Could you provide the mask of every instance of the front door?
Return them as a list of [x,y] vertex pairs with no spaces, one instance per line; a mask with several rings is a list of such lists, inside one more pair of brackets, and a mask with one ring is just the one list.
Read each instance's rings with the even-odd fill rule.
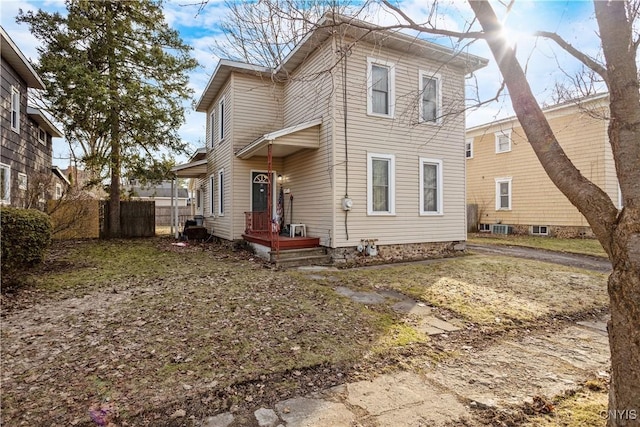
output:
[[251,210],[254,212],[266,212],[268,207],[267,205],[268,195],[268,184],[269,180],[267,174],[262,172],[252,172],[252,205]]

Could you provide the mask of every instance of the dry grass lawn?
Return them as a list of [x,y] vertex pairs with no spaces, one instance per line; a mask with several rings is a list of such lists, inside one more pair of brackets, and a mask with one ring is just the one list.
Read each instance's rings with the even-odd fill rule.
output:
[[397,348],[431,351],[428,338],[412,328],[387,305],[363,305],[335,293],[334,286],[344,286],[356,290],[394,290],[443,309],[462,320],[496,329],[526,327],[542,318],[576,314],[606,307],[605,275],[520,259],[480,256],[466,257],[429,264],[417,264],[324,272],[325,280],[297,271],[273,271],[247,253],[211,244],[177,248],[168,237],[136,240],[56,242],[47,263],[19,278],[26,288],[14,292],[4,287],[2,301],[2,425],[92,425],[89,412],[108,407],[119,425],[156,425],[181,407],[197,419],[240,405],[257,405],[340,384],[371,364],[390,363],[385,354],[398,355]]

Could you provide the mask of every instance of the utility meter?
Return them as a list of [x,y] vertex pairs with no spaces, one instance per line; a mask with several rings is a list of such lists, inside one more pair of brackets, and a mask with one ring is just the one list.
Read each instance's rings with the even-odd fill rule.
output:
[[352,207],[353,203],[351,198],[346,197],[342,199],[342,207],[344,211],[350,211]]

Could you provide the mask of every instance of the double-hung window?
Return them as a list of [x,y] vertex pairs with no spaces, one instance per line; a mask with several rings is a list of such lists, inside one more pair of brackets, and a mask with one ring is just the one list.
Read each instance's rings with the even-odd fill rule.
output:
[[215,112],[216,111],[212,110],[209,116],[209,131],[210,129],[209,136],[208,147],[209,147],[213,148],[215,143],[216,137],[215,139],[216,134],[215,129]]
[[214,174],[210,176],[209,184],[209,188],[210,208],[210,216],[214,216],[215,212],[215,179]]
[[4,205],[6,204],[10,204],[11,178],[11,170],[9,166],[5,164],[0,164],[0,203]]
[[38,127],[38,139],[42,144],[46,145],[47,141],[47,134],[45,130],[41,127]]
[[223,142],[224,139],[226,134],[225,111],[225,98],[223,97],[219,102],[218,107],[219,133],[219,142]]
[[430,73],[421,70],[419,74],[420,84],[419,91],[420,95],[419,112],[419,116],[420,122],[440,124],[441,120],[441,79],[439,75]]
[[500,131],[495,133],[495,152],[498,153],[508,152],[511,151],[511,130],[507,131]]
[[465,142],[465,158],[469,159],[472,158],[473,158],[473,139],[470,139]]
[[420,158],[420,215],[443,215],[443,179],[442,160],[436,159]]
[[496,210],[511,210],[512,206],[511,197],[512,199],[512,190],[511,186],[512,182],[512,177],[507,177],[503,178],[495,178],[496,190]]
[[11,89],[11,130],[20,133],[20,92],[17,88],[12,86]]
[[218,215],[223,217],[224,213],[224,197],[225,193],[224,180],[224,169],[220,169],[218,172]]
[[394,114],[395,69],[394,64],[389,62],[368,58],[367,63],[368,67],[367,72],[367,85],[368,89],[367,100],[367,114],[372,115],[393,118]]
[[368,153],[367,157],[367,206],[369,215],[395,215],[395,156],[387,154],[378,154]]

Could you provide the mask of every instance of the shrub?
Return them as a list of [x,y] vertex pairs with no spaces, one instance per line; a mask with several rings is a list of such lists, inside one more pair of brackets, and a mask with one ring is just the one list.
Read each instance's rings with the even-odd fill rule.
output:
[[48,215],[40,211],[32,209],[2,208],[0,211],[2,256],[1,261],[1,266],[3,274],[12,272],[18,269],[31,266],[41,262],[44,258],[45,252],[51,243],[52,227],[50,219]]

